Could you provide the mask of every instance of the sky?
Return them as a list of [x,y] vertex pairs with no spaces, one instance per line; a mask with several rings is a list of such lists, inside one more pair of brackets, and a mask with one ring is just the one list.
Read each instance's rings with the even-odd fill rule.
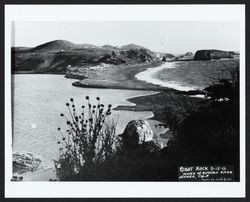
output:
[[120,46],[132,43],[141,45],[153,51],[177,54],[185,53],[190,51],[193,52],[200,49],[215,49],[235,51],[239,51],[240,41],[240,29],[239,22],[217,22],[199,21],[195,22],[185,21],[168,22],[168,21],[147,22],[143,21],[139,22],[135,21],[125,21],[121,22],[109,21],[98,21],[92,22],[88,21],[84,22],[52,22],[54,21],[45,22],[35,21],[37,22],[27,21],[23,22],[19,21],[13,22],[12,31],[12,46],[34,47],[43,43],[54,40],[67,40],[78,44],[82,44],[86,43],[100,46],[108,44],[115,46]]

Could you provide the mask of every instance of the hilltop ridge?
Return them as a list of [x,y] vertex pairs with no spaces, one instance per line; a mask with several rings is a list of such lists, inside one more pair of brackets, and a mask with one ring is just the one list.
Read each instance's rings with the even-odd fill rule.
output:
[[157,58],[154,52],[142,46],[134,44],[130,44],[119,47],[117,47],[110,45],[99,46],[88,44],[76,44],[66,40],[53,40],[39,45],[35,47],[12,47],[12,70],[13,72],[46,73],[60,73],[64,74],[68,71],[67,67],[82,68],[87,68],[98,65],[105,64],[111,65],[130,64],[137,64],[146,63],[159,62],[158,56]]

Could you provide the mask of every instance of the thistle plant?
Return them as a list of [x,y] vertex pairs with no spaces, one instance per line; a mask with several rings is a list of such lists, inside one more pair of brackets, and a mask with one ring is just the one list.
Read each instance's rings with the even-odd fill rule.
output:
[[63,131],[59,126],[58,131],[60,135],[60,139],[57,143],[60,145],[59,152],[59,158],[54,161],[57,175],[59,179],[67,179],[81,172],[85,168],[89,166],[93,166],[95,163],[99,163],[111,157],[114,152],[116,147],[115,130],[116,126],[116,122],[110,119],[112,105],[106,106],[100,102],[100,98],[96,96],[96,104],[92,104],[88,95],[86,97],[87,104],[81,106],[80,114],[77,113],[76,107],[73,98],[70,98],[70,101],[66,103],[68,113],[66,114],[61,113],[60,116],[64,119],[67,126],[66,131]]

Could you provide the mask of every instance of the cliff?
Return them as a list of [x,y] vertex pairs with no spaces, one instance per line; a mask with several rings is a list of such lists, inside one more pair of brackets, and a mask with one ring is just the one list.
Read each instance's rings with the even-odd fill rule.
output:
[[236,54],[232,51],[225,51],[210,49],[212,50],[199,50],[195,53],[194,60],[209,60],[214,59],[229,58],[233,58]]

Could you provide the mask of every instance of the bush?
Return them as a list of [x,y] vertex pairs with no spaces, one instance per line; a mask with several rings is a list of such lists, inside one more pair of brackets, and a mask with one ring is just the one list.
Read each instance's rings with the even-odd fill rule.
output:
[[68,128],[65,133],[59,127],[58,129],[61,139],[57,142],[60,146],[59,151],[59,158],[54,161],[56,170],[57,176],[60,180],[65,180],[69,179],[82,172],[86,172],[86,169],[91,168],[95,165],[111,158],[115,151],[117,142],[115,136],[116,123],[108,117],[111,115],[111,104],[106,107],[100,103],[100,98],[98,97],[96,98],[97,102],[95,105],[92,105],[88,96],[86,96],[87,103],[87,107],[82,106],[82,110],[80,115],[77,114],[75,104],[73,98],[71,98],[69,103],[65,103],[68,109],[68,113],[69,119],[64,113],[60,114],[61,117],[65,119]]
[[111,113],[111,104],[105,109],[104,105],[100,104],[100,99],[97,97],[98,105],[92,105],[89,101],[89,97],[86,98],[88,102],[86,110],[84,105],[82,108],[81,116],[77,115],[74,100],[70,98],[70,102],[65,104],[67,105],[69,118],[65,114],[60,114],[65,120],[68,128],[64,134],[62,128],[57,128],[61,136],[59,143],[60,147],[59,152],[59,157],[55,162],[56,173],[59,180],[62,181],[91,181],[96,180],[100,181],[135,180],[177,180],[176,161],[168,156],[162,156],[160,150],[154,142],[143,142],[135,147],[132,153],[128,153],[124,147],[122,139],[116,139],[115,132],[116,124],[112,119],[108,118]]

